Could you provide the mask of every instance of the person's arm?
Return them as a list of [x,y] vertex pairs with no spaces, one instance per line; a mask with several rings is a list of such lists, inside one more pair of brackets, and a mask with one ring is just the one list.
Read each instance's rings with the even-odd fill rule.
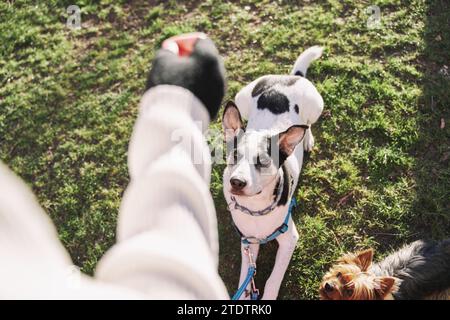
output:
[[89,299],[146,298],[134,291],[93,281],[91,277],[83,275],[73,264],[69,255],[60,242],[55,228],[46,214],[37,202],[35,197],[26,185],[5,166],[0,161],[0,285],[0,299]]
[[[229,299],[225,287],[217,272],[218,258],[218,244],[217,221],[213,202],[209,191],[210,159],[209,150],[202,133],[208,126],[210,117],[217,113],[224,90],[223,68],[215,48],[210,40],[199,40],[191,57],[180,58],[166,51],[160,52],[155,61],[149,79],[149,89],[141,100],[139,114],[130,143],[128,157],[131,181],[124,195],[118,220],[117,243],[101,260],[96,271],[96,278],[139,291],[150,298],[169,299]],[[202,85],[213,88],[205,91]],[[215,91],[218,95],[208,97],[204,94],[212,95]]]

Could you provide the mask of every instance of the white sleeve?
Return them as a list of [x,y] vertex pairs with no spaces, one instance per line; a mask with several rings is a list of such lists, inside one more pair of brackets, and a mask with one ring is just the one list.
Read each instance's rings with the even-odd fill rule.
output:
[[0,162],[0,285],[0,299],[86,299],[145,298],[137,292],[94,281],[91,277],[83,275],[73,264],[68,254],[60,242],[56,230],[48,217],[38,204],[30,189],[5,166]]
[[229,298],[224,285],[218,274],[218,236],[216,215],[209,187],[211,161],[208,147],[203,136],[203,131],[207,129],[209,122],[209,116],[205,107],[190,91],[177,86],[158,86],[147,91],[141,101],[138,119],[135,125],[129,147],[128,160],[131,179],[123,198],[118,219],[117,243],[101,260],[96,271],[96,278],[106,282],[137,290],[150,298],[167,299],[225,299]]
[[[94,278],[82,275],[72,263],[70,257],[59,241],[55,228],[25,184],[0,163],[0,299],[116,299],[156,298],[161,299],[227,299],[228,295],[217,271],[218,257],[217,222],[213,203],[209,190],[210,161],[208,148],[204,140],[201,128],[207,128],[209,119],[206,109],[190,92],[179,87],[161,86],[148,91],[142,99],[139,116],[135,126],[129,149],[130,182],[123,199],[118,220],[118,241],[100,261]],[[189,149],[189,144],[198,153],[195,157]]]

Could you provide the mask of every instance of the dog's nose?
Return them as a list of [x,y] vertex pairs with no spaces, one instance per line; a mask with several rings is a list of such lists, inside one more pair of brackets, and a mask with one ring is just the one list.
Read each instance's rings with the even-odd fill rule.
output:
[[326,292],[330,292],[333,291],[334,288],[333,285],[327,282],[327,284],[326,282],[324,288]]
[[236,190],[242,190],[246,185],[247,184],[246,181],[239,179],[235,178],[231,178],[233,179],[230,179],[231,186]]

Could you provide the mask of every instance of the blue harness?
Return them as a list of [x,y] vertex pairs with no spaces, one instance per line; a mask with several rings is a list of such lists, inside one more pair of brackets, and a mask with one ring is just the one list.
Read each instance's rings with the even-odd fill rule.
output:
[[248,247],[244,248],[249,256],[250,261],[250,265],[248,269],[247,275],[244,281],[235,294],[233,295],[232,300],[238,300],[242,295],[251,281],[252,283],[251,300],[258,300],[259,296],[259,292],[256,288],[254,282],[254,277],[256,273],[256,265],[253,261],[253,259],[249,249],[249,244],[265,244],[277,238],[281,234],[285,233],[288,229],[288,223],[293,211],[297,204],[296,199],[293,197],[289,206],[289,208],[284,221],[282,225],[279,227],[271,234],[267,237],[263,239],[259,239],[254,237],[248,237],[244,236],[240,230],[234,224],[236,230],[241,237],[241,242]]

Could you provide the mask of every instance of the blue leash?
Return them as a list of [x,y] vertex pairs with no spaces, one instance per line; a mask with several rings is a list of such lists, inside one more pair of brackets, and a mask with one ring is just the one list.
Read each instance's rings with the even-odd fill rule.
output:
[[[234,295],[231,300],[238,300],[242,295],[248,285],[254,276],[256,272],[256,267],[252,266],[250,266],[248,270],[248,273],[246,278],[241,286]],[[253,294],[252,296],[252,300],[256,300],[258,299],[253,299]]]
[[249,250],[249,244],[265,244],[277,238],[281,234],[285,233],[288,229],[288,223],[291,216],[294,208],[297,204],[296,199],[292,198],[287,214],[284,221],[282,225],[278,228],[270,235],[264,239],[259,239],[252,237],[245,237],[235,225],[235,228],[241,237],[241,242],[248,246],[245,248],[249,256],[250,261],[250,265],[248,269],[247,275],[244,281],[237,291],[230,300],[238,300],[242,295],[251,281],[252,283],[251,300],[258,300],[259,296],[259,292],[256,288],[254,284],[254,277],[256,273],[256,264],[253,262],[252,255]]

